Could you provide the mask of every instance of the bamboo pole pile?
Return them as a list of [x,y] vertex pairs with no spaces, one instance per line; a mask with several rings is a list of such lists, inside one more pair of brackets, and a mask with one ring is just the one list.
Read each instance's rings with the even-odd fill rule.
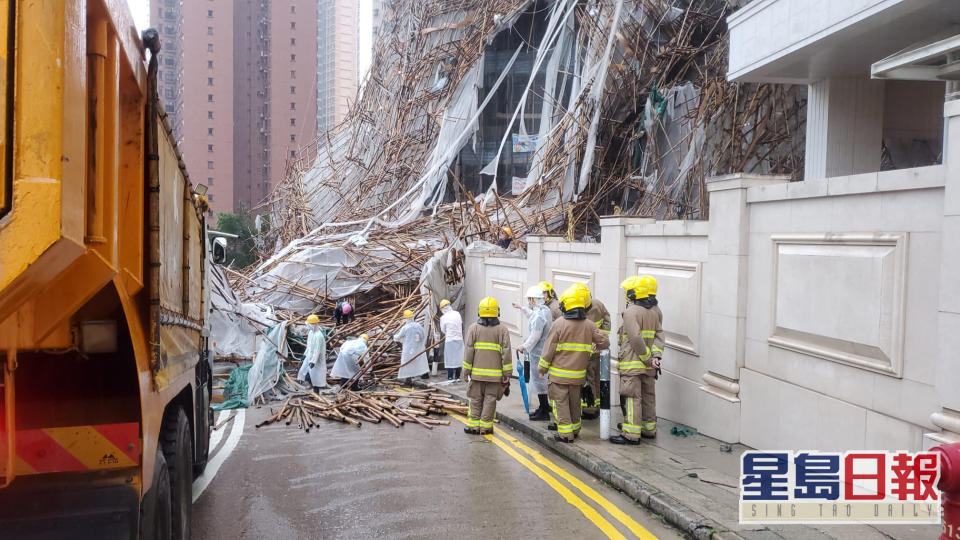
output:
[[292,425],[309,432],[311,428],[319,426],[322,420],[344,423],[360,428],[364,422],[376,424],[386,424],[399,428],[408,423],[417,424],[429,430],[436,426],[449,426],[451,421],[438,418],[452,412],[466,415],[466,407],[433,389],[406,392],[379,389],[368,391],[346,391],[331,398],[314,393],[290,395],[282,404],[279,409],[268,418],[257,424],[257,428],[271,424],[282,423],[288,426]]

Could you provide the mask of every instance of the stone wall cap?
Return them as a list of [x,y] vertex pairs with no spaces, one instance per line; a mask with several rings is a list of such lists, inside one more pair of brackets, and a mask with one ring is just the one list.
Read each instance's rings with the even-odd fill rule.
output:
[[708,192],[738,189],[744,189],[756,186],[782,184],[790,182],[791,177],[787,175],[763,175],[743,173],[736,173],[726,175],[711,177],[706,180]]

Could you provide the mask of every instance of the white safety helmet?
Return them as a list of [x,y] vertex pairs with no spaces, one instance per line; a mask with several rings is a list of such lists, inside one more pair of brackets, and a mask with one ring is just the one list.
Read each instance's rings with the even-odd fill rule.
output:
[[541,300],[543,299],[543,292],[541,288],[537,285],[536,285],[527,289],[525,298],[531,298]]

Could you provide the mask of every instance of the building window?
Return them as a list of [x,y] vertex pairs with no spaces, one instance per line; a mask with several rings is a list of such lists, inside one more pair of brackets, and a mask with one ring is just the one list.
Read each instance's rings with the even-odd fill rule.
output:
[[208,115],[207,114],[208,119],[212,119],[214,118],[213,113],[213,111],[207,111]]
[[295,118],[291,118],[290,121],[290,125],[292,126],[296,126],[296,122]]
[[173,58],[171,57],[167,57],[165,60],[165,64],[169,66],[173,66],[175,62]]
[[209,136],[212,136],[214,133],[214,128],[210,127],[211,128],[207,128],[207,132]]
[[295,86],[291,86],[290,88],[290,92],[291,94],[295,94]]
[[293,62],[296,60],[296,56],[295,54],[291,54],[290,57],[290,61]]
[[207,164],[208,169],[213,169],[214,167],[214,162],[212,161],[208,161]]
[[213,185],[214,183],[214,178],[212,177],[208,177],[207,180],[207,185]]
[[213,86],[214,82],[213,83],[214,79],[212,78],[207,78],[207,85],[209,86]]
[[290,110],[296,110],[296,106],[295,102],[291,102],[290,105]]
[[207,48],[208,52],[213,52],[213,45],[212,43],[208,43]]
[[291,70],[290,73],[290,77],[291,79],[295,79],[296,77],[296,72],[295,70]]
[[208,18],[212,18],[213,16],[213,10],[208,10],[207,14]]
[[291,158],[295,158],[296,156],[296,152],[292,150],[290,152],[290,156]]
[[209,152],[213,152],[214,148],[215,147],[211,144],[208,144],[207,147],[207,151]]
[[212,60],[208,60],[207,63],[208,70],[209,69],[213,69],[214,67],[214,63]]
[[208,102],[212,102],[213,100],[213,94],[208,94]]
[[296,24],[295,22],[291,22],[290,25],[291,30],[295,30],[296,28]]
[[[209,194],[208,197],[209,201],[212,203],[214,200],[214,196],[213,194]],[[212,216],[212,211],[211,213],[211,218]]]
[[162,81],[163,79],[163,73],[164,72],[160,71],[158,73],[158,80]]
[[296,41],[295,38],[290,38],[290,44],[291,46],[295,46],[296,45]]
[[173,99],[174,97],[174,90],[171,88],[167,88],[165,92],[165,97],[168,99]]
[[290,137],[290,141],[292,142],[296,142],[296,138],[295,134],[291,134]]
[[208,25],[207,30],[207,35],[212,36],[213,34],[213,27],[209,27]]
[[165,104],[164,108],[165,110],[168,114],[172,114],[174,112],[174,108],[172,104]]
[[295,12],[296,14],[296,7],[295,5],[291,5],[290,8],[290,13],[294,14]]

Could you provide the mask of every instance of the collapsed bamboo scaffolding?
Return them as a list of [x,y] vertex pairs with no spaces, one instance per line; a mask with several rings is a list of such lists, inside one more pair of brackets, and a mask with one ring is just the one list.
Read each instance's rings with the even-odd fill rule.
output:
[[436,426],[449,426],[451,421],[435,418],[430,415],[443,416],[451,412],[466,414],[466,407],[433,389],[412,391],[392,391],[379,389],[368,391],[346,391],[333,397],[329,397],[313,393],[298,394],[287,397],[277,412],[256,425],[256,428],[281,422],[288,426],[293,425],[307,432],[320,425],[320,419],[348,424],[360,428],[364,422],[376,424],[385,423],[398,429],[407,423],[415,423],[429,430]]

